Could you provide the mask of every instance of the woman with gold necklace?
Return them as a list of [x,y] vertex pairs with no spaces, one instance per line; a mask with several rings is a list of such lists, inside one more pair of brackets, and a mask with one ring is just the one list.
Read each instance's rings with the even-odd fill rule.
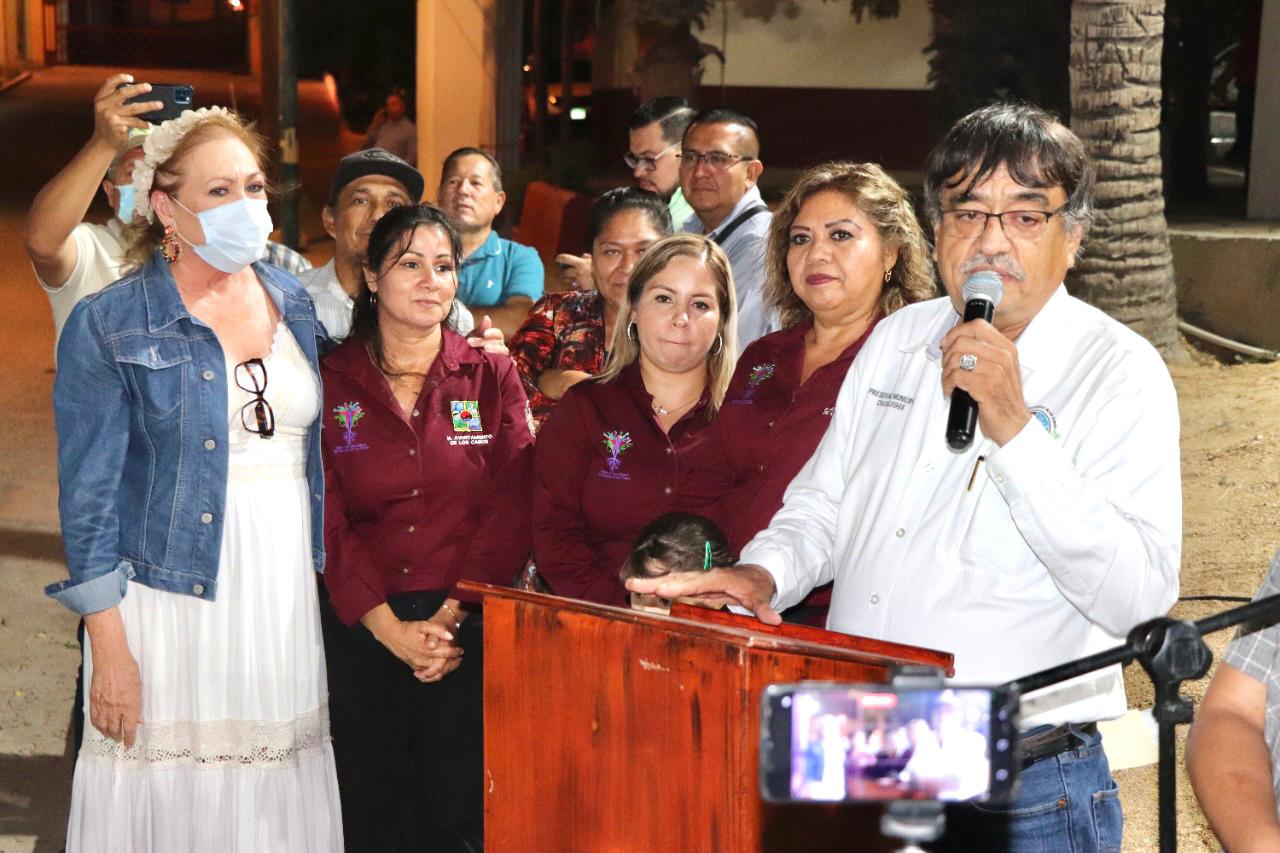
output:
[[699,508],[701,501],[687,489],[689,471],[724,396],[736,357],[736,300],[729,263],[719,246],[699,235],[679,234],[651,246],[633,270],[614,334],[614,346],[603,374],[571,388],[540,430],[535,455],[534,528],[535,558],[539,571],[558,595],[623,606],[630,599],[617,574],[637,533],[654,518],[667,511]]

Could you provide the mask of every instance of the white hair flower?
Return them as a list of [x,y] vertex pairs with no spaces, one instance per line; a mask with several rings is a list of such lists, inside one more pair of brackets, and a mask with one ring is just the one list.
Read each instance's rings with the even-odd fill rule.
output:
[[135,192],[134,214],[142,216],[149,222],[154,222],[155,216],[150,201],[150,195],[157,167],[169,160],[180,141],[192,128],[204,120],[214,116],[234,118],[233,113],[224,107],[208,107],[183,112],[179,117],[163,122],[150,133],[143,145],[144,157],[136,163],[133,173],[132,182]]

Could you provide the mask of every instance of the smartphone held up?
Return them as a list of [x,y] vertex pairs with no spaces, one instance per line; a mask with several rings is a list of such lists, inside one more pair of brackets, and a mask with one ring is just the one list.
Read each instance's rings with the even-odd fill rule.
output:
[[194,96],[194,87],[189,84],[153,83],[150,91],[126,99],[125,104],[157,101],[162,103],[162,108],[141,114],[137,117],[151,124],[158,124],[178,117],[185,111],[193,108]]
[[763,697],[760,754],[760,780],[763,799],[774,802],[881,802],[898,800],[965,801],[1000,801],[1008,798],[1014,782],[1017,699],[1004,688],[950,687],[931,688],[820,683],[769,686]]

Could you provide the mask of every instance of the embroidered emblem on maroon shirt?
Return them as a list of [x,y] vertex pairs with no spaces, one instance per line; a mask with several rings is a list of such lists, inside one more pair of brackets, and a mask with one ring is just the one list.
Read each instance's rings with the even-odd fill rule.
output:
[[735,404],[748,405],[753,402],[753,398],[760,385],[775,375],[776,363],[762,363],[754,366],[749,373],[747,387],[740,398],[730,401]]
[[630,475],[619,470],[621,466],[621,455],[633,447],[633,442],[628,432],[610,431],[603,434],[604,446],[610,457],[606,461],[608,471],[599,471],[599,476],[607,479],[630,480]]
[[343,429],[344,444],[334,448],[336,453],[348,452],[368,449],[368,444],[358,443],[355,428],[356,424],[364,417],[365,413],[359,402],[347,402],[339,405],[334,408],[335,419]]

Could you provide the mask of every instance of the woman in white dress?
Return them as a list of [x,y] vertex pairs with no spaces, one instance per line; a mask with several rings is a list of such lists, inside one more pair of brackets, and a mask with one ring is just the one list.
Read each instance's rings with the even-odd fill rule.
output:
[[317,330],[313,307],[295,278],[258,260],[270,231],[260,142],[233,114],[218,108],[185,113],[152,132],[134,176],[139,215],[131,229],[140,269],[75,307],[60,343],[54,399],[59,443],[61,520],[70,577],[48,593],[85,617],[88,730],[76,764],[68,836],[69,851],[341,851],[340,813],[329,727],[315,572],[323,567]]

